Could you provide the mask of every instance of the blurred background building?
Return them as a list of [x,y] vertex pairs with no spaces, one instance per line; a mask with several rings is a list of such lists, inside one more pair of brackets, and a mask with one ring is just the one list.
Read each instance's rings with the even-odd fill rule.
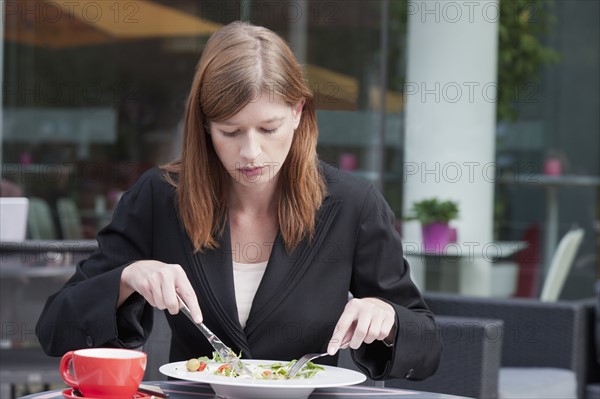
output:
[[[484,174],[493,185],[493,240],[529,240],[543,262],[547,188],[536,180],[549,159],[558,160],[562,175],[598,177],[600,166],[598,66],[599,50],[598,1],[522,1],[467,3],[456,2],[358,1],[296,1],[277,3],[266,1],[79,1],[74,3],[37,0],[4,1],[2,100],[2,178],[19,185],[26,196],[42,199],[51,212],[50,227],[42,232],[30,232],[30,238],[63,239],[91,238],[108,220],[118,198],[145,169],[177,157],[184,105],[196,64],[209,35],[225,23],[241,19],[273,29],[290,43],[304,67],[317,101],[320,131],[319,150],[322,159],[360,175],[380,188],[398,216],[398,227],[402,229],[404,187],[415,174],[442,198],[451,196],[442,185],[469,174]],[[406,102],[421,103],[489,102],[495,108],[494,125],[491,165],[469,165],[481,149],[478,140],[458,143],[465,151],[454,154],[451,147],[447,158],[458,165],[430,161],[405,163]],[[431,26],[447,25],[466,32],[477,21],[496,26],[497,41],[490,41],[498,67],[492,80],[440,78],[436,81],[407,81],[408,47],[413,44],[412,54],[429,54],[421,69],[435,61],[438,72],[449,68],[454,59],[469,56],[469,42],[463,55],[440,35],[409,37],[407,20]],[[566,185],[558,188],[558,238],[576,224],[586,233],[563,295],[570,298],[590,294],[598,263],[598,186]],[[433,146],[447,133],[431,130],[417,133]],[[489,57],[473,47],[470,60],[488,69]],[[461,219],[468,219],[469,209],[464,207]],[[436,56],[445,44],[449,52]],[[441,127],[453,121],[436,120]]]

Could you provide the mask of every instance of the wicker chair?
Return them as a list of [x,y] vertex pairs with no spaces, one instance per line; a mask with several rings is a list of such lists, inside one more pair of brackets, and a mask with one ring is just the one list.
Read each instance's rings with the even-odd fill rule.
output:
[[413,381],[394,379],[385,381],[385,386],[431,392],[445,393],[460,396],[478,398],[493,398],[497,396],[498,388],[498,379],[502,346],[502,338],[504,334],[504,323],[500,320],[466,317],[459,317],[437,316],[436,321],[439,328],[439,336],[443,341],[443,350],[440,365],[435,375],[423,381]]
[[588,351],[587,383],[585,399],[596,399],[600,398],[600,279],[598,279],[595,284],[596,300],[592,310],[589,315],[589,320],[590,328],[588,333],[591,338],[593,349]]
[[[502,320],[504,324],[502,343],[502,354],[497,393],[490,390],[470,393],[460,389],[460,379],[465,378],[463,368],[469,366],[469,362],[464,360],[469,351],[480,350],[474,345],[467,346],[462,355],[455,347],[455,343],[444,339],[444,351],[449,353],[443,358],[437,378],[444,381],[454,381],[459,387],[448,387],[442,384],[435,385],[427,381],[414,385],[415,390],[425,386],[432,391],[484,398],[506,397],[517,396],[521,398],[534,397],[559,379],[563,377],[561,389],[570,384],[574,397],[583,398],[586,384],[599,373],[593,354],[593,332],[592,325],[595,300],[585,301],[544,303],[537,300],[525,299],[510,299],[476,298],[449,294],[427,293],[426,300],[432,311],[438,316],[447,315],[476,318],[483,317]],[[387,382],[385,386],[396,386],[409,387],[404,381]],[[516,394],[519,384],[530,386]],[[542,381],[544,385],[535,387],[536,381]]]

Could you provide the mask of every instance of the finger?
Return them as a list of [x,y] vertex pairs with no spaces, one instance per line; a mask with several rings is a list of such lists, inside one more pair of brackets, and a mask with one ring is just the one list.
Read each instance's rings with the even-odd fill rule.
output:
[[371,319],[370,315],[363,315],[358,318],[354,332],[349,346],[353,349],[357,349],[361,346],[364,341],[366,337],[370,327]]
[[337,350],[341,349],[345,349],[349,347],[350,342],[352,338],[356,323],[356,320],[354,320],[346,331],[344,335],[342,337],[341,333],[335,334],[331,339],[331,341],[334,341],[337,345]]
[[330,340],[330,344],[332,344],[335,348],[339,348],[343,343],[347,342],[351,338],[353,330],[352,325],[354,322],[354,316],[346,312],[340,318],[334,330],[334,334]]
[[351,330],[352,325],[356,317],[356,311],[352,308],[346,307],[346,310],[342,314],[339,319],[334,330],[334,334],[330,340],[327,351],[329,355],[334,355],[338,351],[340,347],[343,342],[347,342],[351,336],[352,331]]
[[162,286],[162,294],[164,305],[171,315],[174,315],[178,313],[180,308],[179,302],[176,296],[175,283],[166,281]]
[[[201,323],[203,320],[203,316],[195,292],[183,270],[182,271],[182,275],[177,279],[176,283],[177,289],[176,289],[178,294],[188,307],[195,323]],[[179,310],[179,303],[178,308]]]
[[150,287],[146,287],[148,288],[142,289],[139,292],[149,304],[153,307],[157,307],[156,303],[154,300],[151,288]]
[[348,348],[354,332],[356,326],[357,320],[354,320],[344,336],[341,341],[341,346],[339,348],[344,349]]
[[167,309],[164,303],[164,302],[162,290],[162,285],[160,281],[156,281],[152,286],[151,291],[152,297],[155,304],[155,307],[161,310]]
[[135,288],[135,291],[139,293],[152,307],[156,307],[156,305],[153,298],[152,291],[151,287],[148,281],[145,281],[141,283],[140,282],[139,287]]
[[189,309],[193,320],[197,323],[203,323],[203,315],[200,308],[197,297],[193,291],[183,290],[178,290],[180,298],[183,300]]
[[151,281],[148,278],[144,268],[146,267],[144,262],[140,261],[132,264],[124,269],[121,277],[124,282],[136,292],[140,294],[152,307],[156,307],[156,304],[153,298]]
[[167,309],[170,314],[175,314],[178,309],[177,307],[173,307],[169,300],[169,295],[174,299],[174,279],[172,271],[165,267],[167,265],[163,265],[158,269],[149,277],[152,287],[153,297],[157,307],[162,310]]
[[145,297],[146,301],[153,307],[157,308],[156,304],[153,299],[151,295],[151,294],[147,297]]
[[365,343],[370,344],[379,338],[384,317],[378,313],[372,317],[370,323],[369,328],[364,340]]
[[154,274],[150,278],[154,300],[156,304],[156,307],[163,310],[166,309],[173,315],[179,311],[179,308],[175,294],[175,289],[173,272],[168,266],[164,265],[158,270],[156,270]]
[[384,318],[379,336],[377,339],[379,340],[383,340],[388,337],[392,330],[393,326],[395,322],[395,317],[387,317],[385,318]]

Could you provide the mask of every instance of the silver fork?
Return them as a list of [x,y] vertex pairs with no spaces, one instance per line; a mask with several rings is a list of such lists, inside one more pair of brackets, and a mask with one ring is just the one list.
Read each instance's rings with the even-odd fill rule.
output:
[[180,309],[198,329],[199,329],[219,355],[224,362],[231,363],[234,370],[239,374],[244,374],[253,375],[251,370],[244,364],[230,348],[226,345],[203,323],[197,323],[194,321],[189,308],[178,294],[176,294],[180,305]]
[[[311,353],[303,355],[300,359],[294,363],[287,373],[287,378],[289,379],[295,377],[306,364],[311,361],[315,359],[329,355],[326,351],[325,353]],[[350,340],[341,344],[340,349],[344,349],[348,347]]]

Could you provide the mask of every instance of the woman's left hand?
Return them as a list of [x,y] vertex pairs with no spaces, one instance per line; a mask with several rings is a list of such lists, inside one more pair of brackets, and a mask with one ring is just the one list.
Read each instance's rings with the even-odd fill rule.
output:
[[377,340],[384,340],[391,333],[395,323],[395,310],[391,305],[377,298],[353,298],[347,304],[340,318],[337,323],[332,337],[329,343],[327,352],[331,355],[334,355],[343,343],[349,342],[349,347],[356,349],[364,342],[369,344]]

